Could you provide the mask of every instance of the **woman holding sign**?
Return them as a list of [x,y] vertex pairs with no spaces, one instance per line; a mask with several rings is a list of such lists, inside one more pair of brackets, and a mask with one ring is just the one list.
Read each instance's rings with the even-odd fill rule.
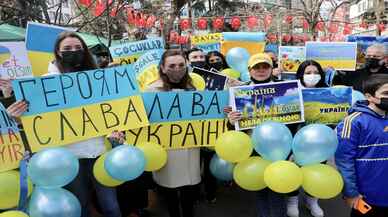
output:
[[[306,88],[323,88],[329,86],[325,82],[325,73],[319,63],[313,60],[307,60],[299,65],[296,75],[296,78],[300,80],[301,84]],[[299,191],[295,191],[288,194],[287,205],[287,215],[290,217],[299,217]],[[318,199],[306,194],[305,199],[307,208],[311,211],[312,216],[317,217],[324,216],[324,213],[318,203]],[[304,124],[300,124],[297,129],[300,129]]]
[[[200,173],[200,149],[194,148],[190,149],[168,150],[168,160],[165,166],[161,169],[153,173],[154,180],[161,188],[161,192],[166,198],[170,217],[192,217],[194,200],[196,197],[197,184],[199,184],[201,180]],[[188,73],[187,63],[184,53],[178,50],[168,50],[162,55],[159,70],[160,79],[151,84],[146,91],[158,92],[161,91],[191,91],[196,90]]]
[[[81,217],[89,217],[93,216],[89,212],[89,206],[91,199],[91,188],[96,191],[99,203],[105,217],[121,217],[121,214],[118,203],[115,189],[104,186],[97,182],[93,174],[93,166],[96,159],[99,156],[105,151],[104,137],[98,137],[67,145],[65,147],[79,158],[79,171],[77,176],[70,184],[64,187],[73,193],[79,200],[82,208]],[[48,75],[67,73],[95,69],[97,68],[89,51],[84,41],[75,32],[62,32],[58,37],[54,49],[55,61],[49,65]],[[28,102],[20,101],[16,103],[15,102],[13,110],[11,113],[12,116],[21,116],[28,108]]]
[[[285,195],[275,192],[268,188],[266,188],[257,192],[257,201],[258,217],[286,217],[286,206]],[[271,58],[266,54],[261,53],[251,56],[248,62],[248,67],[249,73],[251,77],[251,82],[247,85],[262,84],[269,83],[278,81],[272,75],[272,70],[273,64]],[[242,113],[238,111],[232,111],[228,113],[229,122],[234,125],[236,121],[241,120],[242,117]],[[232,128],[234,126],[228,125]],[[249,134],[252,132],[246,132]]]

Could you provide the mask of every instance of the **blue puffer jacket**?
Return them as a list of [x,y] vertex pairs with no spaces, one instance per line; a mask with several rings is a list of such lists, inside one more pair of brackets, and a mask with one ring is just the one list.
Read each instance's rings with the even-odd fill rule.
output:
[[383,117],[372,110],[368,108],[367,101],[359,101],[349,110],[349,114],[337,127],[337,135],[339,142],[338,148],[335,155],[336,164],[343,177],[345,183],[344,192],[344,196],[351,197],[362,195],[367,203],[377,206],[388,207],[388,117]]

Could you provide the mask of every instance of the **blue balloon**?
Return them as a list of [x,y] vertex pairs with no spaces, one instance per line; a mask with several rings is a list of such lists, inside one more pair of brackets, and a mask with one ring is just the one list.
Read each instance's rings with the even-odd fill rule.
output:
[[35,188],[33,192],[30,200],[28,209],[29,211],[30,217],[81,217],[81,207],[79,202],[77,198],[70,192],[64,189],[60,188],[51,189],[43,188]]
[[334,130],[327,126],[322,124],[312,124],[304,127],[299,130],[295,136],[292,144],[292,148],[295,162],[302,166],[319,163],[329,159],[329,158],[333,156],[337,148],[338,142],[336,134]]
[[364,95],[364,94],[359,91],[355,90],[352,90],[352,105],[354,105],[357,101],[362,100],[366,100],[365,96]]
[[122,181],[128,181],[133,180],[140,176],[144,172],[146,161],[144,153],[139,148],[129,145],[122,145],[115,148],[108,152],[104,164],[104,166],[108,174],[115,179]]
[[41,151],[33,155],[29,162],[28,167],[28,174],[32,182],[38,187],[55,188],[61,187],[66,185],[69,183],[77,176],[79,168],[79,162],[77,157],[67,149],[60,147],[56,148],[48,148]]
[[282,123],[270,121],[266,121],[261,124],[254,129],[252,135],[252,141],[254,145],[254,148],[258,154],[260,154],[264,159],[272,161],[285,160],[288,156],[290,154],[292,141],[292,135],[290,131],[286,125]]
[[229,181],[233,180],[233,171],[235,164],[228,162],[220,158],[219,158],[217,154],[214,154],[210,162],[210,170],[213,176],[220,180],[225,181]]
[[248,70],[248,61],[250,57],[250,55],[248,51],[244,48],[238,47],[234,47],[227,52],[226,56],[226,60],[229,66],[233,69],[240,72],[241,76],[240,77],[241,80],[245,82],[250,80],[250,78]]

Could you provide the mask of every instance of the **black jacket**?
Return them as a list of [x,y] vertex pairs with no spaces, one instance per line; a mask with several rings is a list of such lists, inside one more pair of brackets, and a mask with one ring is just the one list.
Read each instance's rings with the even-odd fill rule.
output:
[[[342,74],[340,73],[335,76],[333,80],[333,85],[341,85],[352,86],[355,90],[363,92],[363,81],[367,79],[368,76],[372,74],[367,68],[363,68],[355,71],[347,71]],[[379,71],[373,74],[380,74],[384,73],[388,74],[388,68],[384,67],[381,67]]]

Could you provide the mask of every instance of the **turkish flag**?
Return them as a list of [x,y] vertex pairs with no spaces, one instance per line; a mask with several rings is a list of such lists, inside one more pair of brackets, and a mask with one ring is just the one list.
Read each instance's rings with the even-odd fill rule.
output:
[[92,0],[79,0],[79,4],[84,6],[88,7],[92,4]]
[[104,4],[103,0],[97,0],[96,2],[94,14],[95,16],[99,16],[104,12],[105,8],[105,2]]

